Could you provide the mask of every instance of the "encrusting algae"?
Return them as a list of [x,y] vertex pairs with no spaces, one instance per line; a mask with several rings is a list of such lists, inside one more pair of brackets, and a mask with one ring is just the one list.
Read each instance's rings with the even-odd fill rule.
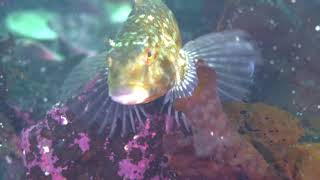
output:
[[223,106],[229,119],[236,127],[240,133],[253,143],[262,148],[266,148],[273,154],[277,154],[283,150],[288,148],[291,146],[296,144],[304,132],[300,125],[299,121],[293,116],[289,113],[278,108],[261,103],[252,104],[248,104],[236,102],[228,103]]
[[235,102],[224,104],[225,110],[228,115],[230,121],[242,137],[252,144],[280,177],[285,179],[292,178],[292,172],[283,164],[284,158],[287,154],[289,149],[297,144],[299,140],[304,134],[304,130],[301,128],[299,120],[297,119],[289,113],[285,111],[275,107],[261,103],[249,104]]

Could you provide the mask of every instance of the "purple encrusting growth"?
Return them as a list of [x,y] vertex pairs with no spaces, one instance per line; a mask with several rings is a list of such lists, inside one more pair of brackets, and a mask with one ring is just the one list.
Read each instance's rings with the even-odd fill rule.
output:
[[51,117],[51,118],[55,120],[62,125],[67,125],[69,122],[67,118],[66,113],[68,109],[65,107],[60,108],[56,107],[53,107],[52,109],[48,111],[47,115]]
[[[30,149],[31,143],[30,145],[29,138],[30,133],[35,127],[36,129],[37,125],[34,125],[28,128],[23,130],[21,134],[21,141],[20,145],[24,155],[28,153],[30,153],[31,150]],[[26,165],[26,162],[25,158],[23,158],[25,163]]]
[[81,149],[83,153],[89,150],[90,149],[90,145],[89,144],[90,140],[86,133],[79,133],[80,138],[74,140],[74,144],[72,145],[77,144],[78,144],[80,149]]
[[[23,160],[24,158],[25,165],[30,172],[31,168],[36,167],[36,166],[40,167],[45,176],[51,175],[52,179],[55,180],[62,180],[67,179],[61,174],[63,170],[67,169],[67,167],[54,166],[56,165],[54,164],[58,161],[58,157],[53,154],[54,149],[52,147],[52,140],[45,138],[40,135],[41,133],[42,128],[49,128],[48,124],[48,120],[44,120],[37,124],[30,127],[30,128],[23,130],[22,134],[21,147],[23,151]],[[37,151],[33,150],[31,150],[31,143],[29,138],[32,137],[31,134],[37,134],[36,139],[38,143],[37,147]],[[32,160],[31,161],[26,159],[28,154],[29,156],[31,153],[33,157],[39,157]]]
[[23,152],[24,163],[27,168],[27,178],[32,180],[34,179],[39,180],[51,178],[55,180],[70,179],[106,179],[113,177],[116,179],[150,179],[159,177],[164,180],[166,176],[171,176],[167,169],[163,169],[162,160],[161,137],[163,126],[161,118],[156,118],[152,116],[152,121],[148,119],[137,135],[128,135],[128,137],[123,137],[117,136],[112,138],[108,138],[110,128],[106,129],[103,133],[99,133],[95,127],[87,128],[82,126],[81,121],[77,121],[76,117],[66,108],[56,106],[49,111],[45,119],[30,127],[24,130],[21,139],[21,145]]
[[[144,178],[144,174],[146,170],[150,168],[150,162],[154,159],[152,155],[148,154],[147,151],[149,147],[149,146],[146,141],[142,144],[140,143],[141,139],[143,139],[149,136],[151,136],[151,138],[155,138],[156,132],[154,132],[150,131],[150,119],[147,119],[146,123],[144,128],[127,143],[124,148],[127,154],[127,158],[120,161],[119,164],[119,169],[118,174],[126,179],[142,179]],[[130,156],[130,152],[131,153],[135,151],[139,151],[141,154],[141,158],[138,162],[134,163],[132,158],[131,160]]]
[[[108,155],[107,153],[107,159],[114,163],[115,162],[115,158],[116,154],[115,153],[111,151]],[[104,144],[103,145],[103,149],[106,150],[111,150],[109,149],[108,149],[111,142],[110,143],[110,139],[108,136],[105,140]]]
[[67,167],[55,167],[54,165],[58,160],[57,156],[54,156],[53,153],[52,145],[52,141],[44,138],[40,138],[39,141],[39,145],[38,147],[40,151],[41,155],[41,162],[36,162],[35,165],[39,165],[39,166],[45,174],[46,175],[52,174],[51,175],[53,180],[61,180],[66,179],[62,176],[61,171],[67,169]]

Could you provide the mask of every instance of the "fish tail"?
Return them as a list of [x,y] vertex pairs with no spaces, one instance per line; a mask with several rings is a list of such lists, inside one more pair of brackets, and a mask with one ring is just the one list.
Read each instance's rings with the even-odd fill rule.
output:
[[199,59],[204,60],[208,66],[213,68],[216,72],[218,77],[217,79],[218,83],[218,92],[223,101],[230,100],[242,101],[246,99],[250,92],[249,90],[254,80],[254,75],[256,70],[256,66],[261,63],[261,57],[259,52],[253,43],[249,41],[249,35],[242,31],[224,31],[226,32],[211,33],[200,37],[194,40],[189,42],[183,47],[183,51],[185,52],[189,59],[197,61]]

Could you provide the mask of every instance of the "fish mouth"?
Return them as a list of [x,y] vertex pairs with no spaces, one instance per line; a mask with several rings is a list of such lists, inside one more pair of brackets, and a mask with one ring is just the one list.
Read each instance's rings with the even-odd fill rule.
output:
[[143,86],[137,85],[129,85],[125,86],[121,86],[113,89],[113,88],[110,89],[109,94],[112,100],[121,104],[128,105],[140,104],[145,102],[148,98],[149,97],[149,93]]

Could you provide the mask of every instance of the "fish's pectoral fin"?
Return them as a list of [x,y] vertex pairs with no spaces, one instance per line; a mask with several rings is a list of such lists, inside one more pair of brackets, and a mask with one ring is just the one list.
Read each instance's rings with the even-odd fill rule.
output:
[[182,130],[185,134],[189,134],[192,132],[191,125],[190,125],[186,115],[182,112],[175,109],[174,109],[173,105],[174,106],[175,99],[173,95],[174,94],[167,93],[164,98],[162,104],[161,111],[160,109],[161,114],[165,114],[165,128],[167,132],[173,131],[173,130],[178,128]]
[[113,136],[118,128],[121,127],[121,135],[125,135],[131,131],[136,132],[136,124],[143,125],[146,118],[146,114],[142,105],[123,105],[113,101],[109,95],[109,90],[107,78],[108,76],[108,70],[106,60],[107,54],[105,53],[99,55],[86,58],[75,67],[64,82],[62,87],[60,99],[63,104],[69,109],[72,114],[74,114],[75,120],[79,120],[89,127],[96,123],[99,127],[98,132],[101,133],[109,127],[109,136]]
[[196,62],[194,59],[190,59],[190,57],[186,56],[184,52],[182,50],[180,53],[183,58],[184,58],[187,65],[186,64],[186,69],[184,75],[177,80],[175,81],[173,86],[168,92],[166,96],[166,100],[169,97],[174,99],[179,98],[183,98],[191,96],[198,84],[198,79],[196,69]]
[[108,69],[106,61],[107,53],[101,53],[101,54],[84,58],[79,64],[75,66],[64,81],[62,87],[60,91],[60,95],[59,99],[63,102],[67,99],[77,96],[83,92],[90,88],[90,83],[93,83],[93,81],[100,81],[107,77],[108,71]]
[[116,132],[120,129],[122,137],[126,135],[130,132],[136,133],[136,127],[143,127],[146,119],[147,115],[144,109],[143,105],[124,105],[116,102],[112,100],[108,93],[108,88],[107,81],[105,78],[104,80],[98,81],[92,86],[94,86],[91,90],[83,92],[82,94],[69,100],[66,104],[68,108],[74,115],[75,120],[79,120],[89,127],[93,126],[94,124],[98,126],[98,133],[102,133],[105,131],[109,131],[109,137],[114,136]]
[[255,45],[249,41],[249,36],[245,32],[238,30],[228,31],[207,34],[185,44],[183,48],[187,55],[191,59],[201,59],[205,61],[207,65],[213,68],[217,72],[218,90],[219,94],[222,100],[234,100],[241,101],[245,99],[250,92],[249,88],[253,85],[254,75],[256,71],[256,66],[260,64],[262,61],[260,54]]
[[183,50],[180,51],[180,56],[186,63],[184,74],[181,77],[178,73],[179,78],[174,82],[173,86],[166,94],[163,99],[163,104],[160,112],[166,115],[166,131],[168,127],[169,132],[170,131],[177,128],[181,129],[185,134],[191,133],[191,127],[189,123],[185,114],[184,113],[174,109],[173,105],[176,99],[190,97],[193,93],[198,85],[198,79],[196,69],[197,68],[195,59],[189,59],[193,57],[189,57]]

